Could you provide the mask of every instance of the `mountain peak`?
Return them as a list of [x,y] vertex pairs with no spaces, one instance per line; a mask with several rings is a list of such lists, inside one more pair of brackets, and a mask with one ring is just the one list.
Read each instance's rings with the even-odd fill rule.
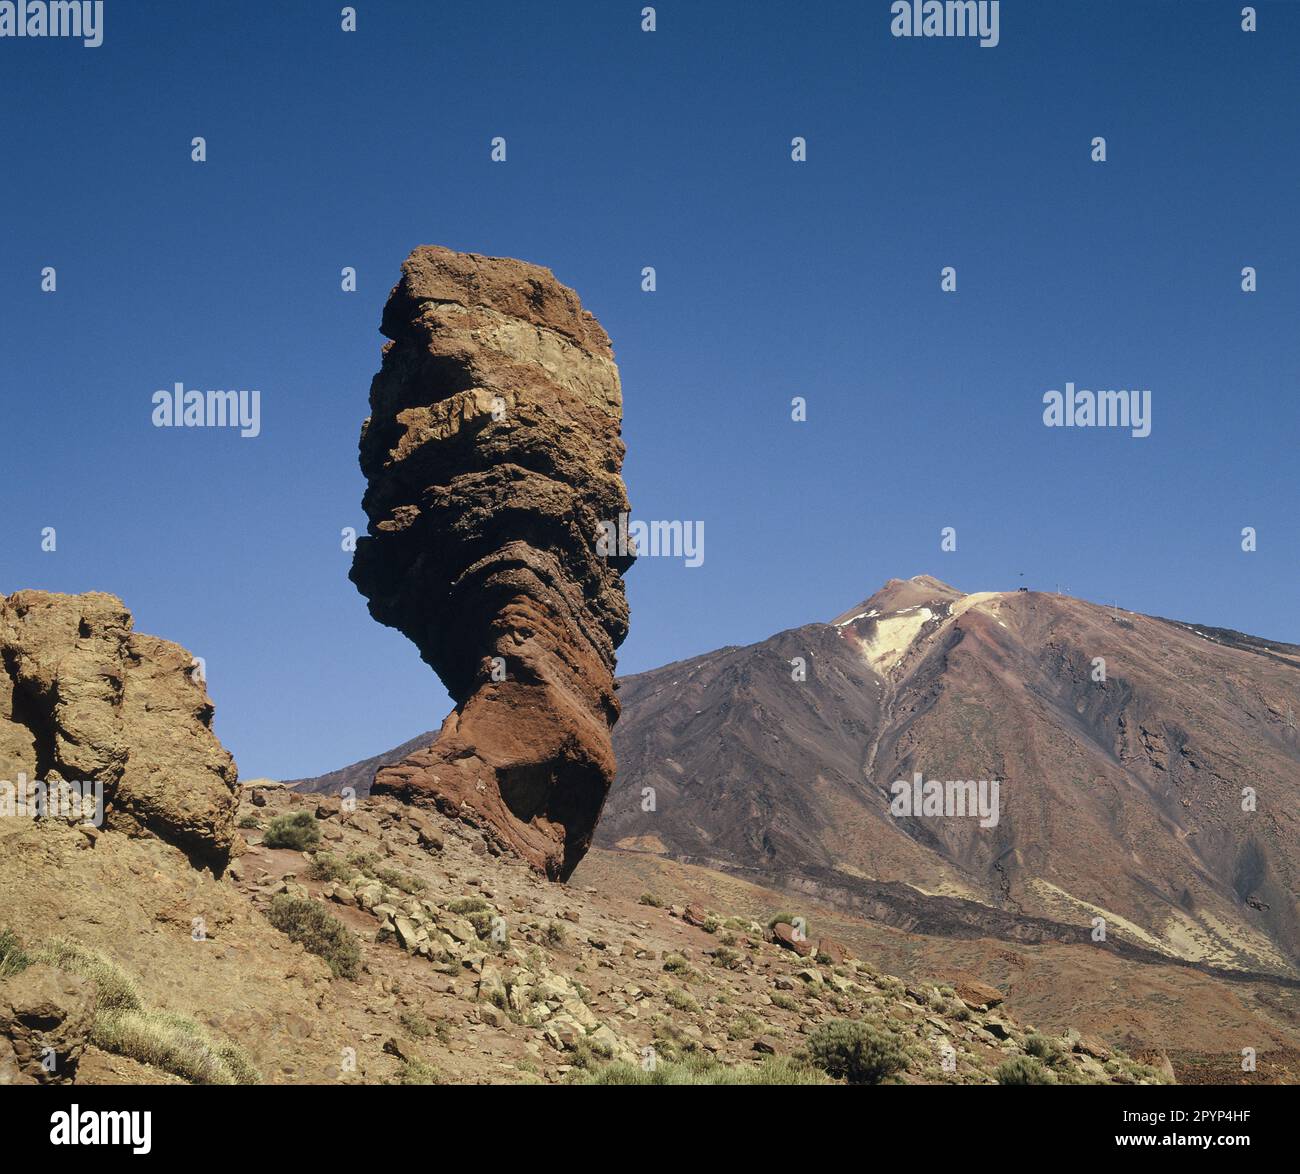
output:
[[951,603],[964,597],[965,593],[928,574],[921,574],[908,579],[891,578],[874,594],[832,620],[833,624],[839,625],[864,616],[873,611],[879,614],[887,614],[933,603]]

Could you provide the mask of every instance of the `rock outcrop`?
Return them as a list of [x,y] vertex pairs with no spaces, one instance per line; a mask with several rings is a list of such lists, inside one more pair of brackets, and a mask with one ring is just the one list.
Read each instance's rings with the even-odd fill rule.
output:
[[360,437],[369,535],[359,541],[351,574],[376,619],[407,634],[457,702],[434,744],[377,773],[373,792],[440,807],[484,826],[551,878],[566,878],[585,852],[615,772],[610,730],[619,713],[613,674],[616,650],[627,632],[628,610],[621,577],[633,555],[599,550],[602,523],[614,524],[629,508],[621,476],[621,385],[607,334],[547,269],[515,261],[421,246],[409,256],[384,311],[381,329],[390,340],[370,391],[371,414]]
[[102,785],[104,826],[134,834],[152,834],[179,847],[196,863],[220,871],[228,860],[234,839],[237,775],[235,764],[212,731],[213,707],[195,671],[193,657],[178,645],[133,631],[133,617],[117,598],[103,593],[64,595],[22,590],[0,601],[0,775],[10,802],[17,804],[19,784],[89,783]]
[[94,1019],[95,985],[89,980],[48,965],[36,965],[0,983],[0,1084],[72,1084],[79,1060],[88,1043]]

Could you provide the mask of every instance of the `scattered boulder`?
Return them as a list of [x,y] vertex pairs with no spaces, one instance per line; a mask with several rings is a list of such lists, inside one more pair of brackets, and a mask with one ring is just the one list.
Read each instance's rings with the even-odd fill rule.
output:
[[575,295],[544,268],[511,260],[421,246],[409,256],[384,311],[381,329],[391,340],[370,390],[371,415],[362,429],[360,452],[369,533],[358,542],[351,574],[376,620],[405,632],[457,702],[432,745],[378,771],[371,792],[431,806],[474,823],[552,879],[566,879],[586,852],[615,771],[610,731],[620,712],[613,677],[616,650],[627,634],[628,610],[621,575],[634,560],[625,543],[607,549],[601,542],[627,518],[628,502],[621,476],[621,388],[608,337]]
[[779,945],[793,951],[801,957],[809,957],[813,955],[814,948],[811,942],[791,925],[783,922],[778,922],[772,928],[773,940]]
[[1005,996],[996,988],[974,979],[964,979],[950,983],[957,996],[970,1010],[978,1010],[991,1009],[1003,1003]]

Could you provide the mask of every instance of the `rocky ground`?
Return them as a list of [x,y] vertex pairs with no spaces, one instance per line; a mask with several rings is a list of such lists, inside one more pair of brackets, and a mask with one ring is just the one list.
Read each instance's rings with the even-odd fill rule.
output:
[[[905,984],[789,916],[773,929],[725,907],[660,905],[655,893],[618,895],[547,882],[512,855],[496,855],[480,833],[454,820],[382,799],[366,800],[349,813],[336,798],[300,795],[277,785],[243,789],[239,822],[246,845],[223,879],[195,869],[171,846],[114,832],[93,834],[49,821],[0,828],[0,896],[10,929],[30,953],[52,938],[70,939],[105,955],[129,975],[149,1013],[190,1017],[217,1051],[230,1040],[263,1082],[466,1083],[560,1083],[599,1079],[632,1080],[648,1066],[730,1080],[771,1072],[773,1079],[830,1079],[801,1061],[822,1028],[834,1021],[864,1023],[897,1057],[892,1081],[990,1083],[1000,1065],[1017,1057],[1043,1080],[1125,1082],[1166,1080],[1166,1076],[1074,1031],[1050,1038],[1005,1015],[1000,991],[965,976],[950,984]],[[0,983],[0,1039],[29,1039],[33,1000],[67,1004],[60,1078],[89,1084],[174,1081],[173,1064],[98,1046],[88,1007],[94,987],[39,964]],[[328,912],[347,933],[313,935],[340,974],[271,923],[303,935],[303,909],[310,923]],[[262,844],[272,826],[295,821],[315,843],[306,851]],[[22,1063],[10,1056],[10,1079],[21,1079]]]

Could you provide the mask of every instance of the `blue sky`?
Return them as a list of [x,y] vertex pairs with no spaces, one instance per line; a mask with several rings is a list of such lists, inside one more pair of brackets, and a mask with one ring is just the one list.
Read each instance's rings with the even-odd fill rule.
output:
[[[640,32],[640,3],[358,3],[358,32],[340,31],[338,2],[109,3],[103,46],[0,38],[0,383],[6,475],[0,523],[0,590],[113,591],[135,612],[137,628],[178,641],[206,659],[219,732],[247,777],[311,775],[386,748],[440,722],[450,702],[405,637],[372,621],[348,577],[340,529],[364,524],[355,446],[380,348],[379,311],[409,249],[424,242],[542,262],[576,290],[612,336],[625,388],[626,473],[635,517],[704,521],[705,565],[643,558],[628,576],[633,621],[620,669],[631,672],[839,613],[891,578],[929,572],[966,590],[1067,586],[1079,597],[1300,642],[1295,589],[1300,177],[1300,4],[1259,3],[1259,32],[1239,31],[1239,3],[1001,3],[1001,43],[891,37],[889,3],[658,3],[658,32]],[[175,383],[262,391],[262,436],[151,426],[152,392]],[[1041,396],[1064,385],[1152,388],[1153,434],[1043,427]],[[1259,292],[1240,292],[1242,266],[1258,267]],[[359,292],[339,290],[342,266],[357,267]],[[808,422],[790,421],[792,396],[807,397]],[[1090,162],[1093,136],[1107,137],[1108,162]],[[207,138],[208,162],[189,161],[193,136]],[[1242,553],[1241,527],[1257,527],[1259,550]],[[940,292],[944,265],[957,267],[958,292]],[[957,552],[940,552],[941,527],[957,528]],[[40,292],[44,266],[57,267],[58,292]],[[791,162],[793,136],[807,138],[808,162]],[[507,138],[507,163],[488,157],[495,135]],[[657,268],[657,292],[640,291],[645,265]],[[57,552],[40,550],[44,526],[57,528]]]

